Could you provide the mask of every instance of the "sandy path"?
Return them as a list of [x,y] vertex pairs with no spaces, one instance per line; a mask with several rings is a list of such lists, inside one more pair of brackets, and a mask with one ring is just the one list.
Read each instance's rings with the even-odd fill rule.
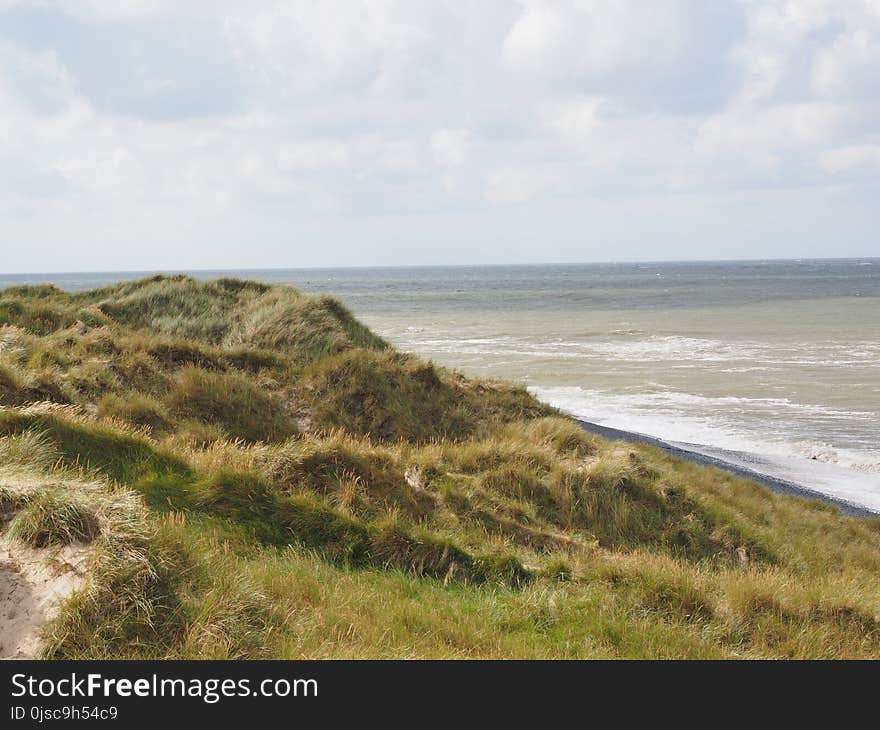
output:
[[49,549],[33,549],[0,537],[0,659],[23,659],[36,657],[39,646],[39,633],[41,626],[55,615],[62,601],[84,584],[90,547],[86,545],[72,545]]

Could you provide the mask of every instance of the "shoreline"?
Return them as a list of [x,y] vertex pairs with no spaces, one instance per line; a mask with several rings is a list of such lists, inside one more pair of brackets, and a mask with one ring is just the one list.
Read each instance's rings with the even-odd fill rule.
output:
[[767,475],[722,459],[674,445],[655,437],[601,425],[580,419],[574,419],[587,431],[611,440],[619,440],[656,447],[673,456],[700,465],[716,467],[739,477],[754,481],[777,494],[827,502],[838,507],[843,514],[863,518],[879,518],[880,514],[868,508],[821,492],[790,481]]

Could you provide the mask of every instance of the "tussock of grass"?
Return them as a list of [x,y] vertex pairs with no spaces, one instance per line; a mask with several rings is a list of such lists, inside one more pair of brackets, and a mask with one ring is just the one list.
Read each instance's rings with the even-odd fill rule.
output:
[[235,373],[215,373],[191,366],[179,370],[174,379],[167,400],[169,410],[182,418],[193,418],[218,426],[231,438],[239,438],[246,441],[279,441],[298,433],[294,418],[286,412],[285,404],[277,397],[266,393],[255,385],[245,376]]
[[462,403],[456,401],[454,390],[443,382],[433,366],[396,353],[356,349],[318,361],[305,375],[307,396],[311,400],[314,423],[325,429],[343,428],[349,432],[386,440],[405,439],[415,441],[423,441],[446,436],[461,436],[474,429],[474,424]]
[[55,545],[65,545],[77,542],[89,543],[97,536],[99,529],[97,518],[87,507],[72,500],[50,492],[45,492],[26,499],[7,529],[9,535],[35,548],[40,548]]
[[223,572],[218,576],[213,576],[211,585],[204,591],[196,605],[189,607],[191,614],[188,618],[178,651],[182,656],[216,660],[266,658],[269,654],[269,648],[264,638],[267,628],[272,626],[273,618],[267,604],[267,599],[258,585],[247,576]]
[[229,290],[218,282],[201,283],[186,277],[164,277],[158,276],[137,284],[124,284],[106,291],[106,296],[98,304],[100,311],[112,320],[136,329],[151,329],[164,334],[214,343],[219,342],[229,329],[228,314],[237,302],[236,293]]
[[61,294],[62,292],[56,285],[46,284],[42,285],[21,285],[9,287],[1,292],[6,296],[27,299],[43,299],[50,296]]
[[0,300],[0,325],[7,324],[13,324],[36,335],[42,336],[71,325],[74,321],[70,313],[43,302],[43,298],[20,288],[14,288],[3,291],[3,296]]
[[446,583],[450,581],[461,581],[479,584],[487,582],[497,582],[505,585],[520,586],[530,580],[532,576],[514,555],[487,555],[475,556],[457,546],[452,540],[435,535],[423,530],[407,530],[405,526],[393,519],[387,519],[373,528],[371,539],[371,555],[377,563],[402,569],[417,576],[441,579]]
[[176,545],[155,532],[150,522],[135,503],[112,534],[103,538],[97,547],[97,560],[86,589],[75,594],[45,631],[43,654],[47,659],[118,658],[126,656],[134,646],[140,656],[160,658],[166,655],[168,643],[179,642],[185,629],[185,621],[180,612],[180,591],[188,578],[186,557],[178,552]]
[[26,504],[26,500],[25,496],[7,487],[0,486],[0,528],[7,522]]
[[42,468],[51,467],[61,456],[60,450],[46,433],[35,429],[23,431],[0,439],[0,464],[7,466],[15,465]]
[[18,287],[0,292],[0,533],[36,546],[87,540],[95,552],[90,579],[46,630],[44,654],[55,658],[472,657],[568,658],[609,657],[880,657],[880,520],[853,520],[826,506],[769,494],[757,485],[714,469],[683,463],[649,447],[611,443],[586,433],[515,386],[471,380],[394,351],[334,300],[252,282],[155,277],[71,295],[50,287]]
[[270,350],[292,353],[297,360],[306,362],[315,360],[353,348],[385,349],[388,345],[354,318],[350,312],[336,300],[326,296],[312,297],[293,296],[290,289],[276,288],[260,299],[253,300],[253,304],[244,311],[240,328],[228,338],[231,344],[243,343]]
[[7,367],[0,365],[0,403],[11,405],[17,403],[19,397],[20,385],[18,379],[12,371]]
[[213,515],[233,521],[262,543],[279,546],[295,543],[317,552],[331,562],[352,567],[391,566],[421,576],[481,583],[490,580],[519,584],[529,578],[529,574],[514,556],[473,556],[447,539],[423,529],[416,529],[396,519],[385,519],[375,523],[366,523],[347,515],[312,497],[304,496],[288,497],[278,493],[267,483],[250,475],[220,471],[199,482],[194,489],[196,507]]
[[264,473],[283,488],[293,492],[315,492],[329,497],[354,513],[366,516],[375,516],[378,512],[397,509],[415,520],[427,516],[435,505],[435,499],[425,491],[414,489],[407,483],[399,452],[392,448],[376,446],[366,440],[354,439],[337,431],[324,439],[312,437],[290,442],[268,452],[263,458]]
[[595,436],[587,432],[575,422],[565,418],[555,417],[546,417],[510,423],[497,431],[501,437],[518,443],[542,445],[556,453],[578,459],[586,459],[595,455],[602,450],[602,442]]
[[328,430],[342,428],[349,432],[389,441],[403,440],[423,442],[441,438],[460,439],[474,434],[491,423],[518,417],[546,415],[551,409],[539,405],[524,391],[504,385],[472,384],[438,370],[432,364],[390,351],[352,349],[335,356],[322,359],[305,371],[305,397],[310,401],[312,417],[316,426]]
[[8,405],[13,406],[42,401],[53,401],[59,403],[70,403],[70,398],[65,387],[57,382],[57,370],[50,368],[35,368],[22,373],[16,373],[0,364],[0,405]]
[[0,411],[0,437],[17,437],[24,432],[39,431],[51,445],[53,452],[57,451],[66,466],[96,471],[124,483],[137,485],[143,480],[160,475],[172,475],[188,477],[191,472],[190,467],[178,457],[160,448],[144,434],[135,430],[128,430],[119,422],[106,423],[93,421],[88,417],[74,411],[50,411],[44,412],[12,411]]
[[154,431],[164,431],[169,429],[171,425],[171,420],[164,404],[148,396],[136,393],[130,393],[123,395],[112,393],[101,398],[97,405],[97,413],[100,417],[113,418],[128,422],[136,426],[147,427]]

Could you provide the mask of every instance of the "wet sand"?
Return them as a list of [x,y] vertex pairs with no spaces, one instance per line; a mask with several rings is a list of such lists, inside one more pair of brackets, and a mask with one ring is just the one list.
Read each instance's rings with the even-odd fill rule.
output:
[[841,512],[848,515],[866,518],[879,518],[880,514],[862,506],[830,496],[796,483],[767,475],[721,459],[674,445],[650,436],[599,425],[588,421],[577,420],[585,430],[611,440],[619,440],[657,447],[673,456],[698,464],[717,467],[740,477],[755,481],[775,493],[814,500],[820,500],[837,506]]

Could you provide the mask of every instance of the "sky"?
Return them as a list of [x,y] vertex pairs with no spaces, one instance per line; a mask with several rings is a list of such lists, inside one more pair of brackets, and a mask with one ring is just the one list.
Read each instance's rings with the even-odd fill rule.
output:
[[0,272],[81,271],[815,257],[880,256],[880,0],[666,0],[550,0],[271,2],[260,0],[78,0],[32,1],[0,0]]

